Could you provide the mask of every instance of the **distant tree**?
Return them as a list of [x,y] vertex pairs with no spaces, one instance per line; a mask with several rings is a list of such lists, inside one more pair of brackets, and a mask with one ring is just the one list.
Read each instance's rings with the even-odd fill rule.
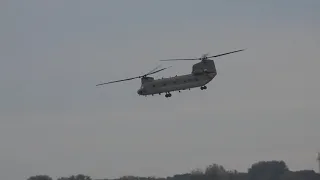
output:
[[120,180],[134,180],[136,178],[133,176],[123,176],[118,179]]
[[[312,170],[308,170],[296,171],[294,172],[289,170],[285,162],[281,161],[261,161],[251,165],[247,172],[239,172],[235,170],[226,170],[223,166],[216,164],[212,164],[208,166],[203,170],[199,169],[194,169],[189,173],[181,174],[177,174],[171,177],[162,178],[154,177],[147,177],[125,176],[114,179],[103,179],[106,180],[320,180],[320,174],[318,174]],[[92,180],[90,177],[82,174],[79,174],[74,176],[57,178],[57,180]],[[46,175],[37,175],[29,178],[26,180],[52,180],[52,178]]]
[[280,180],[280,177],[285,173],[289,171],[289,170],[286,164],[282,161],[263,161],[256,163],[251,166],[248,171],[249,180]]
[[173,176],[173,180],[190,180],[191,178],[190,174],[186,173],[184,174],[177,174]]
[[[293,172],[287,172],[283,174],[280,178],[280,180],[304,180],[304,179],[298,176]],[[312,179],[307,179],[310,180]]]
[[82,174],[79,174],[75,176],[73,175],[69,177],[63,177],[56,179],[59,180],[92,180],[90,177]]
[[212,164],[208,166],[207,166],[205,170],[205,174],[207,175],[216,174],[225,174],[227,172],[223,166],[216,164]]
[[248,180],[248,174],[247,173],[243,173],[237,172],[238,173],[233,173],[229,178],[229,180]]
[[28,180],[52,180],[52,178],[50,176],[46,175],[35,175],[37,176],[32,176],[27,179]]
[[196,169],[195,169],[191,171],[191,175],[204,175],[204,174],[203,170],[202,170],[198,168]]
[[195,169],[190,172],[189,179],[192,180],[205,180],[204,171],[198,168],[196,169]]
[[312,170],[300,170],[302,171],[298,171],[294,172],[295,176],[298,177],[299,177],[304,180],[304,179],[309,180],[320,180],[320,174],[319,174]]
[[221,180],[228,179],[228,173],[223,166],[216,164],[212,164],[208,166],[207,167],[205,170],[205,176],[208,178],[206,179],[215,180]]

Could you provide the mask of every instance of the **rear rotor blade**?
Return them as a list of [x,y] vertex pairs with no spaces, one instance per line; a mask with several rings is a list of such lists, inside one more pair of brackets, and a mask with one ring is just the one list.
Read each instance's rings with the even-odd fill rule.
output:
[[202,60],[203,58],[207,59],[210,58],[217,57],[229,54],[238,52],[243,51],[246,49],[242,49],[240,50],[234,51],[226,53],[220,54],[213,56],[207,57],[208,54],[204,54],[201,58],[185,59],[174,59],[160,60],[161,61],[170,61],[185,60]]
[[220,54],[214,56],[206,57],[209,58],[217,57],[229,54],[238,52],[243,51],[246,49],[242,49],[240,50],[234,51],[226,53]]

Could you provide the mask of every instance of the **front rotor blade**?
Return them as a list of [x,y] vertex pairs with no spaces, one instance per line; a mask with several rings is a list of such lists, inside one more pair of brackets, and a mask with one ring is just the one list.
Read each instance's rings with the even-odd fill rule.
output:
[[169,67],[160,69],[151,73],[149,73],[145,75],[143,76],[145,76],[157,73],[158,72],[162,71],[171,67],[173,66],[171,66]]
[[217,57],[229,54],[238,52],[243,51],[246,49],[242,49],[240,50],[234,51],[226,53],[220,54],[214,56],[206,57],[209,58]]
[[146,74],[152,73],[154,71],[160,67],[162,66],[160,65],[158,65],[158,66],[147,73]]
[[131,80],[138,78],[141,78],[141,76],[139,76],[137,77],[129,78],[115,81],[108,82],[95,85],[97,86],[101,86],[102,85],[114,83],[119,82]]
[[199,58],[194,58],[196,59],[174,59],[160,60],[161,61],[170,61],[183,60],[199,60]]

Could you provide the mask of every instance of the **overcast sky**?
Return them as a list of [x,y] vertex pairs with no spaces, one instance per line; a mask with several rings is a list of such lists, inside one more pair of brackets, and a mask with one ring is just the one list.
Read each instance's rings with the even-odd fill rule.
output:
[[[317,169],[316,154],[320,149],[320,120],[320,87],[319,83],[320,71],[320,0],[288,0],[248,1],[202,0],[150,1],[146,0],[108,1],[33,1],[5,0],[0,3],[0,179],[10,180],[25,179],[31,175],[46,174],[54,178],[82,173],[95,178],[113,178],[125,175],[156,176],[169,176],[216,163],[230,169],[245,171],[255,162],[263,160],[284,160],[291,170]],[[101,82],[131,77],[147,72],[160,64],[173,67],[153,76],[157,78],[190,73],[193,62],[159,62],[158,59],[175,58],[191,58],[200,56],[204,53],[217,54],[247,47],[245,51],[216,59],[218,74],[205,91],[195,89],[181,93],[175,93],[168,99],[161,95],[146,98],[136,95],[141,82],[137,80],[100,87],[94,86]]]

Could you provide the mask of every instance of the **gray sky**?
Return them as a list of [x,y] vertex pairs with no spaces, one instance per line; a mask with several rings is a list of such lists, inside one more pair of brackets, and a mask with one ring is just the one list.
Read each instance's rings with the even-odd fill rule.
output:
[[[190,0],[164,1],[20,1],[6,0],[0,2],[0,88],[0,179],[12,180],[23,179],[35,174],[47,174],[54,178],[82,173],[98,178],[112,178],[124,175],[159,176],[170,176],[177,173],[184,173],[196,168],[203,168],[212,163],[218,163],[228,169],[247,171],[251,164],[261,160],[284,160],[291,170],[316,169],[316,152],[320,151],[319,92],[320,60],[320,0],[299,0],[239,1],[212,0],[194,1]],[[99,87],[94,87],[97,83],[140,75],[160,64],[159,59],[197,57],[204,53],[217,54],[242,48],[249,48],[243,52],[222,57],[216,60],[218,74],[205,92],[197,89],[179,94],[174,93],[172,98],[166,99],[163,95],[146,98],[138,96],[136,92],[140,85],[139,80]],[[155,75],[155,78],[189,73],[193,62],[161,62],[163,66],[174,65],[169,69]]]

